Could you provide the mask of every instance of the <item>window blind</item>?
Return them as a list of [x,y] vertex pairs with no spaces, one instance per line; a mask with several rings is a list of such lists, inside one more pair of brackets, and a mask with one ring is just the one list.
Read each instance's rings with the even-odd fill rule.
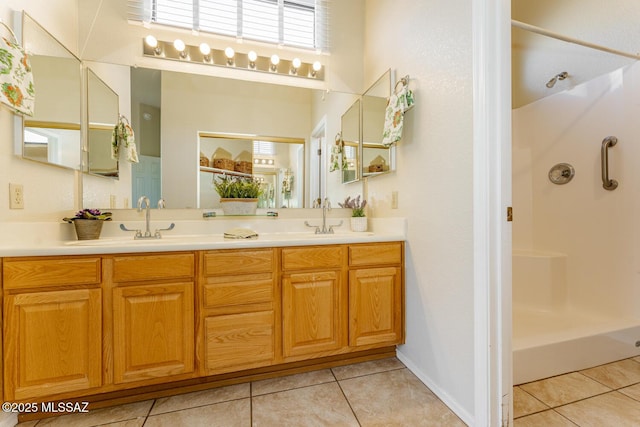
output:
[[314,49],[324,51],[328,50],[327,23],[327,0],[128,0],[129,19],[178,27],[289,46]]

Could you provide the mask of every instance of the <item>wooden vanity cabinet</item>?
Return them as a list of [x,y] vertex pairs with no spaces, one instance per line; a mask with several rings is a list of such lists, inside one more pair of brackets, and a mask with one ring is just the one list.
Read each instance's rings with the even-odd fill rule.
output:
[[4,346],[4,401],[14,401],[29,399],[66,392],[85,392],[102,386],[102,322],[101,259],[97,257],[39,257],[35,258],[4,258],[2,265],[4,308],[3,342]]
[[283,331],[283,355],[286,361],[290,361],[323,356],[335,353],[346,346],[347,323],[346,318],[346,274],[345,263],[346,246],[340,245],[285,248],[282,251],[282,271]]
[[203,252],[199,292],[201,319],[198,337],[198,345],[201,362],[201,375],[212,375],[273,365],[281,353],[277,352],[281,340],[278,325],[280,321],[280,307],[275,297],[279,292],[277,280],[277,249],[261,249],[223,250]]
[[159,379],[176,379],[192,377],[195,371],[194,338],[195,317],[194,313],[195,253],[176,253],[115,256],[108,259],[112,264],[113,344],[113,384],[136,382],[154,383]]
[[404,299],[403,262],[403,247],[401,242],[349,245],[349,345],[355,347],[389,345],[400,344],[404,342]]

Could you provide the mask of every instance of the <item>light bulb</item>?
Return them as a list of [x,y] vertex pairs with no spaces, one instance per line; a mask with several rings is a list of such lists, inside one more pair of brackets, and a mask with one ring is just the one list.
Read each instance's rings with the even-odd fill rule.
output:
[[274,66],[279,64],[280,60],[278,55],[274,54],[275,55],[272,55],[270,60],[271,62]]
[[317,72],[321,70],[322,66],[322,65],[319,61],[315,61],[312,66],[313,70]]
[[210,46],[206,43],[201,43],[199,47],[200,52],[204,55],[207,56],[210,54],[211,50]]
[[184,51],[186,47],[185,43],[180,39],[176,39],[173,44],[175,49],[180,52],[184,52]]
[[234,49],[230,47],[227,47],[225,50],[225,55],[228,59],[232,59],[234,57],[235,53]]
[[158,42],[156,38],[152,35],[147,35],[145,38],[145,42],[148,46],[152,48],[156,48],[158,46]]
[[293,67],[296,69],[300,68],[301,64],[301,60],[298,58],[294,58],[292,62]]
[[255,62],[257,59],[257,53],[254,51],[250,51],[248,54],[248,58],[250,62]]

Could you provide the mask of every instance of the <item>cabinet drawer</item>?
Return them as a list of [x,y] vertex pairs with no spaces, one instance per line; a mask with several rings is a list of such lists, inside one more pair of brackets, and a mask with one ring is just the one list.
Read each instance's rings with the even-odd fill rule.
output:
[[297,248],[287,248],[282,250],[282,266],[283,270],[296,270],[307,269],[330,268],[341,268],[344,251],[344,247],[331,245],[329,246]]
[[30,260],[17,260],[5,259],[3,265],[3,281],[5,289],[12,289],[49,286],[82,285],[99,284],[101,280],[101,259],[97,257],[88,257],[86,258],[69,258],[59,259],[41,258]]
[[225,251],[206,252],[204,256],[204,272],[205,276],[220,275],[272,272],[273,268],[274,253],[274,249],[261,249],[259,250]]
[[207,375],[218,374],[233,371],[271,365],[275,356],[275,319],[273,311],[260,312],[208,317],[205,319],[204,330],[206,346],[205,351],[205,367]]
[[273,301],[275,284],[271,273],[263,273],[261,274],[209,278],[204,285],[204,304],[205,308],[217,308],[258,303],[269,303]]
[[349,247],[349,265],[352,266],[390,264],[400,264],[402,261],[402,243],[395,242],[393,243],[381,243],[373,245],[353,245]]
[[113,262],[113,278],[114,282],[126,282],[165,279],[186,278],[192,278],[194,275],[195,257],[193,253],[184,253],[182,254],[166,254],[114,257]]

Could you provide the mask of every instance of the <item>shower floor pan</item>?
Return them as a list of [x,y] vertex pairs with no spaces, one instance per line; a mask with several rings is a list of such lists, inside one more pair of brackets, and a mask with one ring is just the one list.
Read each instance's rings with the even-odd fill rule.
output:
[[520,384],[592,367],[626,358],[640,355],[640,334],[640,319],[624,319],[598,316],[585,312],[570,310],[543,311],[514,305],[513,312],[513,335],[512,339],[514,384]]

